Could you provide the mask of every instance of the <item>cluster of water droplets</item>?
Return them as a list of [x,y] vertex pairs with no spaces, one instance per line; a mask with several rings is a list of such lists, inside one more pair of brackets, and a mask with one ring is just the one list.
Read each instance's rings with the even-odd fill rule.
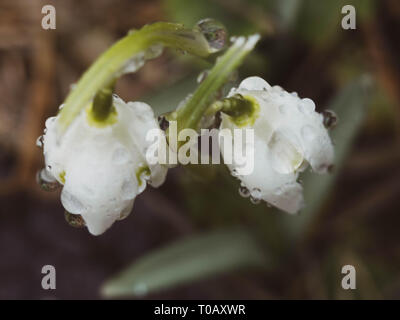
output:
[[242,185],[239,188],[239,194],[240,196],[245,198],[249,198],[252,203],[254,204],[258,204],[261,202],[262,198],[261,199],[262,194],[261,193],[261,189],[257,188],[253,188],[252,190],[249,190],[246,186]]

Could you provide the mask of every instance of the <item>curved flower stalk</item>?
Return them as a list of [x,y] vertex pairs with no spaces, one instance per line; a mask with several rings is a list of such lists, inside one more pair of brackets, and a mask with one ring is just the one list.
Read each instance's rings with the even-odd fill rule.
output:
[[46,168],[41,173],[43,178],[48,182],[57,180],[63,187],[61,195],[61,200],[64,207],[69,213],[81,215],[90,233],[97,235],[101,234],[117,220],[125,218],[131,211],[135,197],[143,191],[148,183],[156,187],[164,182],[167,171],[167,167],[157,164],[147,164],[145,155],[149,146],[150,142],[146,141],[146,134],[150,129],[159,128],[152,110],[150,106],[141,102],[130,102],[126,103],[115,95],[104,95],[111,98],[111,111],[107,113],[102,112],[102,104],[98,100],[96,108],[90,102],[70,126],[60,141],[56,140],[60,124],[60,115],[47,119],[45,133],[43,137],[43,144]]
[[63,135],[68,127],[79,113],[93,98],[97,92],[123,74],[129,72],[134,72],[144,65],[145,61],[151,59],[158,57],[162,52],[164,47],[170,47],[185,52],[202,57],[206,57],[211,54],[219,51],[224,48],[225,44],[226,31],[222,25],[216,21],[211,19],[204,19],[199,22],[195,28],[189,29],[180,24],[174,23],[158,22],[150,25],[146,25],[139,30],[133,30],[102,54],[90,68],[86,71],[65,100],[65,105],[60,114],[59,134]]
[[[333,147],[327,130],[324,126],[324,117],[315,111],[315,103],[309,98],[301,99],[294,93],[289,93],[278,86],[271,87],[267,82],[258,77],[251,77],[242,81],[238,88],[233,88],[228,96],[228,100],[239,101],[242,105],[242,111],[246,105],[252,107],[237,114],[230,112],[228,103],[222,109],[222,120],[220,128],[229,130],[254,128],[254,141],[244,147],[254,149],[254,165],[252,173],[244,175],[239,173],[241,166],[237,163],[227,164],[232,174],[241,180],[241,193],[245,196],[251,196],[253,202],[257,202],[261,199],[289,213],[296,213],[303,207],[302,185],[297,180],[300,172],[304,171],[309,164],[316,173],[326,173],[332,166],[334,155]],[[233,144],[244,142],[234,139]],[[222,155],[225,159],[225,150],[221,148]]]

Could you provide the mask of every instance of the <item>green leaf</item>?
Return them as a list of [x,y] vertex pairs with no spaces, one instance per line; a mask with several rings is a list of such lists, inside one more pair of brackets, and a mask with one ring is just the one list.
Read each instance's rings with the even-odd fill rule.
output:
[[331,138],[335,145],[335,169],[333,174],[328,174],[323,176],[310,172],[305,173],[300,177],[303,180],[304,194],[306,205],[298,216],[286,216],[284,219],[292,235],[296,237],[300,235],[307,230],[327,197],[342,166],[365,117],[366,113],[367,94],[367,90],[372,80],[367,76],[363,76],[345,87],[335,98],[328,109],[335,111],[338,116],[339,120],[338,126],[332,131]]
[[203,278],[246,267],[264,267],[267,261],[266,257],[251,236],[244,229],[219,230],[182,239],[165,247],[154,251],[137,260],[129,267],[105,283],[102,289],[102,294],[107,297],[134,296],[140,296]]

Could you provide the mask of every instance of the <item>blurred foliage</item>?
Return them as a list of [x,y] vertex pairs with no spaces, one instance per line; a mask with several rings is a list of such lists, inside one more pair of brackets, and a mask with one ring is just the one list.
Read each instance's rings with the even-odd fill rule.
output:
[[[62,251],[62,260],[69,267],[81,262],[95,286],[131,258],[140,255],[128,269],[106,283],[120,294],[138,296],[185,285],[190,286],[197,295],[201,280],[228,272],[233,278],[214,277],[223,298],[229,298],[239,291],[239,297],[315,298],[351,299],[400,298],[400,244],[398,235],[400,183],[400,79],[398,31],[400,27],[400,2],[396,0],[213,0],[110,1],[106,0],[77,2],[55,1],[58,23],[56,32],[43,32],[40,28],[40,2],[5,0],[0,5],[0,172],[3,179],[0,188],[5,212],[0,225],[6,244],[5,254],[15,254],[1,261],[5,265],[17,257],[12,245],[20,243],[31,230],[42,230],[28,237],[32,255],[21,255],[20,265],[29,265],[37,250],[41,253],[48,235],[55,246],[65,245],[71,256]],[[336,170],[329,177],[307,173],[302,177],[307,206],[299,216],[288,216],[264,204],[254,205],[238,194],[239,182],[222,166],[183,167],[171,170],[166,184],[160,189],[150,190],[138,198],[135,205],[135,214],[104,236],[103,251],[98,248],[99,238],[87,240],[86,233],[72,246],[63,229],[53,228],[54,207],[46,214],[47,202],[35,209],[44,215],[40,221],[30,212],[31,200],[23,197],[33,190],[35,198],[42,196],[34,186],[34,175],[42,160],[34,142],[43,128],[43,119],[56,112],[70,86],[102,51],[132,28],[156,21],[177,21],[189,26],[208,16],[225,24],[231,35],[261,33],[261,41],[239,70],[236,82],[251,74],[261,76],[269,82],[314,100],[318,110],[335,109],[339,117],[339,124],[332,132],[337,154]],[[126,100],[144,100],[153,106],[157,115],[173,110],[185,96],[195,90],[197,75],[215,62],[215,56],[205,61],[169,52],[149,63],[135,74],[126,75],[117,82],[117,93]],[[357,269],[357,290],[349,292],[340,288],[341,266],[352,263]],[[354,4],[357,14],[357,30],[341,29],[341,7],[346,4]],[[20,192],[24,200],[12,205],[9,195]],[[371,91],[365,92],[365,74],[371,75]],[[125,240],[119,233],[119,227],[130,223]],[[21,228],[19,218],[28,212],[25,225]],[[209,286],[208,296],[213,296],[213,287]],[[107,269],[95,269],[108,264],[112,265]],[[117,257],[114,248],[124,253]],[[86,250],[83,242],[93,244]],[[240,268],[240,281],[230,281],[239,275]],[[12,273],[5,272],[2,281]],[[167,239],[176,241],[166,245]],[[19,237],[8,239],[19,232]]]
[[142,296],[163,289],[206,277],[218,275],[222,272],[228,272],[243,267],[255,267],[266,266],[266,257],[247,231],[236,229],[231,230],[221,230],[214,232],[182,239],[172,244],[146,255],[104,285],[102,292],[106,297],[135,296]]

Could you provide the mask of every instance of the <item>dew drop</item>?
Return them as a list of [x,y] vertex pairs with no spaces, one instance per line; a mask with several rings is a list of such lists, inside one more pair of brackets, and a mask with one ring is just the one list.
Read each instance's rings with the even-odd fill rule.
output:
[[278,107],[281,114],[284,115],[288,114],[288,109],[287,105],[281,104],[283,105],[281,105]]
[[197,83],[202,83],[207,77],[209,73],[209,70],[205,70],[203,71],[198,75],[197,79]]
[[325,128],[330,129],[334,128],[337,125],[338,119],[337,115],[332,111],[330,110],[324,110],[322,113],[323,119],[323,123],[325,127]]
[[161,130],[166,131],[169,127],[169,122],[164,115],[158,117],[158,123]]
[[60,185],[57,180],[54,179],[46,169],[42,169],[37,172],[36,176],[36,180],[41,189],[45,191],[51,192],[57,190],[60,186]]
[[261,197],[261,189],[259,188],[253,188],[251,191],[251,195],[253,198],[260,199]]
[[84,205],[79,201],[79,199],[64,189],[61,194],[61,201],[65,209],[70,212],[76,214],[82,214],[85,209]]
[[84,220],[81,215],[77,214],[73,214],[65,210],[64,212],[64,216],[66,221],[71,227],[78,228],[82,228],[86,226],[86,224]]
[[131,212],[132,210],[132,206],[129,206],[127,207],[121,211],[120,215],[118,219],[119,220],[123,220],[127,218]]
[[202,34],[203,34],[207,41],[209,45],[215,52],[219,51],[225,47],[227,40],[227,32],[225,27],[219,22],[213,19],[207,18],[202,20],[197,23],[197,27]]
[[315,111],[315,104],[312,100],[308,98],[304,98],[298,106],[299,111],[303,113],[304,114],[309,114]]
[[162,54],[163,50],[163,46],[159,44],[149,47],[145,52],[144,55],[144,59],[148,60],[157,58],[158,57]]
[[257,197],[250,196],[250,199],[251,203],[252,203],[256,205],[260,203],[261,201],[261,199],[259,198],[255,198]]
[[137,54],[128,61],[122,69],[119,75],[122,75],[128,73],[132,73],[136,71],[142,67],[144,65],[145,61],[145,53],[143,52],[141,52]]
[[44,147],[43,146],[43,135],[42,135],[38,137],[36,141],[36,146],[40,148]]
[[240,196],[244,197],[245,198],[249,197],[250,195],[250,191],[244,186],[240,186],[239,188],[239,192]]
[[46,120],[45,125],[47,129],[56,119],[56,117],[50,117]]

